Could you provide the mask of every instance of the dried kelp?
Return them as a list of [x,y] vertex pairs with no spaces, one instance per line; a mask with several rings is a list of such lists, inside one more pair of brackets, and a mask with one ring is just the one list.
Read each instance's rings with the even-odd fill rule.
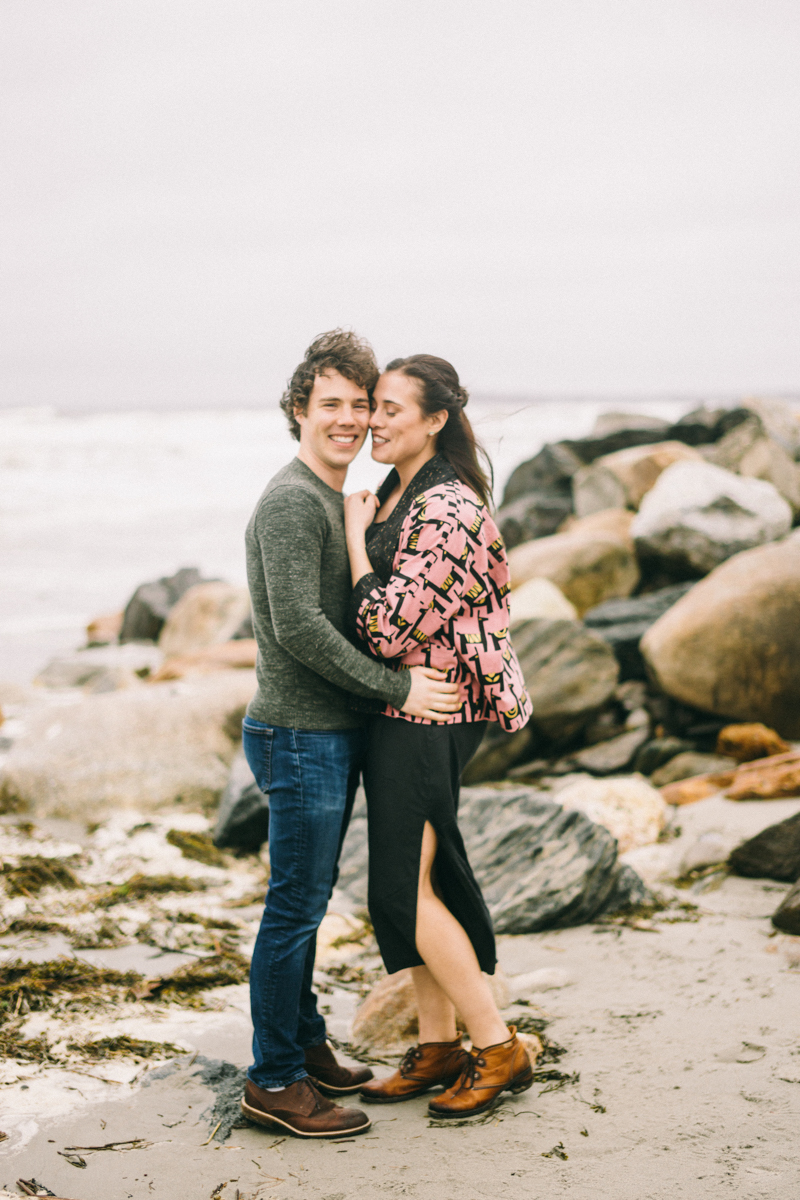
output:
[[34,1038],[26,1039],[21,1037],[20,1032],[23,1021],[0,1027],[0,1056],[4,1059],[13,1059],[21,1061],[39,1063],[51,1063],[55,1061],[50,1052],[50,1045],[45,1035],[41,1034]]
[[169,1042],[158,1042],[134,1038],[124,1034],[113,1037],[107,1037],[87,1042],[69,1042],[67,1049],[92,1060],[97,1060],[122,1057],[132,1057],[136,1059],[165,1058],[186,1053],[183,1049]]
[[53,886],[69,889],[81,887],[80,882],[75,875],[61,860],[36,856],[20,856],[16,865],[6,862],[0,868],[0,875],[10,896],[20,895],[31,896],[39,893],[44,887]]
[[237,952],[228,950],[220,954],[210,956],[182,966],[170,975],[140,981],[133,991],[135,999],[156,999],[195,1007],[203,1003],[196,993],[212,988],[246,982],[249,976],[250,960]]
[[120,989],[132,988],[143,979],[136,971],[121,972],[93,966],[78,959],[64,957],[43,962],[32,962],[19,959],[0,964],[0,1016],[21,1011],[36,1011],[53,1007],[64,999],[65,995],[91,1003],[106,1003],[121,996]]
[[183,876],[177,876],[170,874],[148,876],[138,872],[125,882],[110,889],[96,898],[95,903],[97,907],[108,908],[118,903],[141,900],[150,896],[171,893],[189,893],[205,890],[205,883]]
[[28,932],[51,933],[63,932],[66,927],[61,923],[34,917],[26,917],[13,920],[2,931],[2,936]]
[[209,833],[192,832],[175,829],[171,829],[166,835],[167,842],[179,849],[184,857],[198,861],[206,865],[222,867],[226,865],[226,857],[214,844]]

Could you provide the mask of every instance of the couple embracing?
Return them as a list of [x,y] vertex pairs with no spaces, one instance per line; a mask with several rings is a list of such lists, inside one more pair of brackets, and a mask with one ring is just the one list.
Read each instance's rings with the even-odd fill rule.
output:
[[[511,732],[526,724],[532,709],[509,638],[508,569],[503,543],[488,510],[489,485],[464,408],[468,399],[451,364],[428,354],[393,360],[380,375],[370,346],[352,333],[337,329],[314,340],[281,401],[299,454],[268,483],[245,534],[257,652],[258,689],[243,723],[244,749],[257,783],[270,797],[270,886],[250,970],[253,1052],[242,1108],[248,1119],[309,1139],[351,1136],[371,1126],[365,1112],[333,1102],[354,1092],[370,1103],[394,1103],[442,1086],[428,1107],[437,1117],[465,1117],[485,1110],[502,1091],[530,1087],[531,1068],[524,1048],[499,1014],[483,973],[493,974],[497,959],[491,919],[468,861],[456,819],[460,777],[490,721]],[[338,858],[362,773],[369,817],[369,909],[387,972],[411,968],[419,1016],[419,1039],[390,1078],[375,1082],[369,1069],[352,1069],[336,1062],[312,987],[317,932],[336,879]],[[373,459],[393,467],[378,492],[343,496],[346,472],[370,431]],[[456,1011],[464,1021],[473,1049],[463,1049],[456,1027]]]

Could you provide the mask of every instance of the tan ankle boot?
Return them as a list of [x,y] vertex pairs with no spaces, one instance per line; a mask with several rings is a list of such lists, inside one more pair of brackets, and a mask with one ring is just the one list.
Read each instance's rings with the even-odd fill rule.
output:
[[515,1093],[526,1090],[533,1083],[533,1073],[526,1049],[516,1038],[516,1026],[510,1026],[508,1040],[484,1049],[474,1048],[469,1054],[459,1079],[441,1096],[431,1101],[427,1107],[431,1115],[440,1118],[468,1117],[485,1111],[505,1089]]
[[362,1087],[360,1095],[362,1100],[377,1103],[392,1103],[410,1099],[423,1093],[438,1085],[449,1087],[460,1076],[466,1056],[459,1037],[451,1042],[418,1044],[407,1051],[397,1071],[386,1079],[373,1081]]

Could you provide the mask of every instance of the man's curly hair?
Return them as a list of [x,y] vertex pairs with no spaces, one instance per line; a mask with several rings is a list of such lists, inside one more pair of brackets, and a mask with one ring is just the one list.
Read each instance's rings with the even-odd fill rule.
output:
[[319,335],[309,346],[302,361],[295,370],[281,399],[280,405],[287,418],[291,435],[299,442],[301,429],[295,414],[297,409],[304,415],[307,411],[309,399],[316,377],[328,370],[334,370],[366,390],[370,397],[379,377],[379,372],[373,350],[366,340],[357,336],[353,331],[339,328]]

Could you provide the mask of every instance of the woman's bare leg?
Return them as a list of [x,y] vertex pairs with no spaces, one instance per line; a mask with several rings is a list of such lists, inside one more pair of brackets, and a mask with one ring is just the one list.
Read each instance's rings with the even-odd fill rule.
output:
[[430,822],[426,821],[423,833],[417,905],[416,946],[426,966],[413,969],[420,1024],[420,1042],[452,1040],[455,1036],[455,1009],[461,1014],[471,1040],[476,1047],[483,1048],[508,1040],[509,1032],[498,1011],[488,984],[480,969],[473,947],[465,931],[436,893],[431,875],[438,844],[437,836]]

